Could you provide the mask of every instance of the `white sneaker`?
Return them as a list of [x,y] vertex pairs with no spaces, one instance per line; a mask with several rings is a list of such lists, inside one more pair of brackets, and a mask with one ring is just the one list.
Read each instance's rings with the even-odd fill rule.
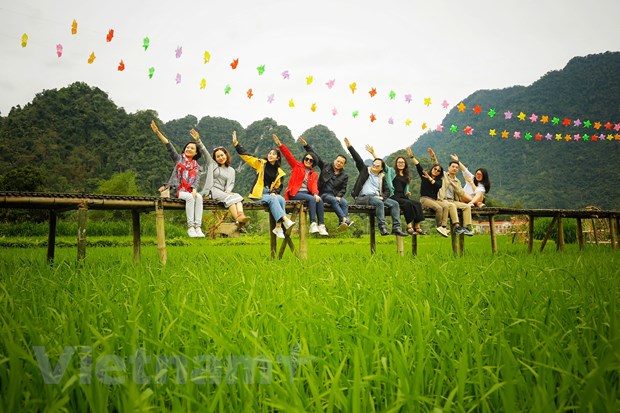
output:
[[329,235],[324,224],[320,224],[319,226],[318,224],[318,231],[319,235],[323,236],[327,236]]
[[195,230],[196,237],[200,238],[204,238],[205,236],[205,235],[202,231],[200,227],[197,227]]
[[189,227],[188,230],[188,235],[190,238],[194,238],[198,236],[197,235],[196,231],[194,227]]
[[446,228],[440,226],[435,229],[444,237],[448,237],[449,236],[448,232]]
[[282,228],[280,227],[275,227],[272,231],[278,238],[283,239],[285,238],[284,232]]
[[318,226],[316,222],[312,222],[310,225],[309,233],[311,234],[320,232]]
[[287,230],[296,224],[297,223],[287,218],[283,223],[284,226]]

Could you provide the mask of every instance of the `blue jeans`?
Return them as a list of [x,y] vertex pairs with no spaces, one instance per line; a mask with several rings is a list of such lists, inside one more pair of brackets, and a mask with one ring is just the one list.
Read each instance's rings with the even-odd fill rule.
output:
[[327,193],[320,195],[324,203],[329,203],[338,217],[341,222],[343,218],[348,217],[348,203],[344,197],[340,197],[340,201],[337,200],[335,195],[331,193]]
[[373,196],[361,195],[356,198],[356,203],[362,205],[370,205],[375,207],[379,227],[385,227],[386,225],[384,208],[387,207],[392,219],[393,228],[400,228],[400,210],[398,202],[389,198],[385,198],[381,200]]
[[310,218],[310,222],[317,222],[317,215],[318,217],[318,224],[324,224],[324,203],[322,199],[316,202],[315,196],[307,192],[303,192],[299,191],[296,195],[291,197],[290,199],[295,200],[300,200],[308,202],[308,207]]
[[285,209],[286,204],[284,198],[280,195],[277,194],[271,195],[267,187],[263,192],[261,200],[267,204],[270,210],[271,215],[273,216],[276,222],[280,221],[286,214]]

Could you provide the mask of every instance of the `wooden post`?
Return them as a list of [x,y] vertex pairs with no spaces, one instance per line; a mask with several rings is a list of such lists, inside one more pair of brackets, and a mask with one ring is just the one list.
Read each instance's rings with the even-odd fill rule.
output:
[[135,262],[140,262],[141,258],[141,245],[140,222],[140,218],[139,211],[135,209],[131,209],[132,217],[132,221],[133,243],[133,253]]
[[495,231],[494,226],[494,216],[490,214],[489,219],[489,229],[491,240],[492,255],[497,253],[497,240]]
[[370,230],[369,228],[370,236],[370,247],[371,255],[373,255],[376,253],[375,224],[376,219],[375,218],[375,213],[374,211],[369,214],[369,222]]
[[528,219],[529,217],[528,230],[528,253],[532,253],[533,249],[534,239],[534,216],[529,214]]
[[616,251],[616,224],[615,219],[614,217],[610,216],[609,220],[610,228],[610,240],[612,251]]
[[577,238],[580,252],[581,251],[583,251],[584,247],[583,225],[581,218],[577,218],[576,221]]
[[165,225],[163,203],[159,199],[156,203],[156,225],[157,241],[159,258],[162,265],[166,265],[167,261],[167,256],[165,234]]
[[417,234],[413,234],[411,238],[412,238],[412,254],[414,257],[417,256]]
[[558,218],[557,214],[556,216],[553,217],[552,221],[549,226],[547,230],[544,238],[542,242],[540,251],[542,252],[544,249],[546,243],[549,238]]
[[558,241],[556,246],[556,250],[563,251],[564,249],[564,241],[563,224],[563,220],[561,215],[558,215],[557,223]]
[[77,246],[77,256],[78,262],[82,261],[85,257],[86,253],[86,235],[87,213],[88,210],[86,204],[83,203],[79,206],[78,211],[78,223]]
[[307,223],[307,219],[306,209],[303,204],[299,204],[299,235],[300,239],[299,258],[303,259],[307,259],[308,253],[308,242],[307,235],[308,237]]
[[459,256],[464,256],[464,242],[465,236],[464,234],[460,234],[458,237],[459,247]]
[[453,253],[455,257],[458,256],[458,246],[457,235],[455,234],[455,230],[458,224],[452,223],[450,227],[452,248],[453,249]]
[[397,252],[399,256],[404,256],[404,241],[402,236],[397,236],[399,235],[395,236],[396,240]]
[[54,258],[55,254],[55,241],[57,221],[57,212],[54,210],[49,210],[49,230],[48,235],[47,258],[47,262],[50,266],[53,265]]
[[594,238],[595,243],[598,247],[598,238],[597,231],[596,222],[594,218],[591,218],[592,230],[592,231]]
[[[283,227],[285,238],[282,243],[278,255],[278,259],[282,259],[282,258],[287,246],[290,247],[292,253],[296,252],[295,251],[295,246],[291,238],[292,227],[287,230],[286,231]],[[291,215],[291,221],[299,222],[298,218],[297,218],[299,209],[300,211],[300,206],[296,206]],[[302,243],[301,238],[301,231],[300,234],[300,244]]]
[[274,260],[276,256],[277,240],[277,236],[273,233],[273,229],[275,229],[275,224],[276,224],[275,220],[270,211],[269,212],[269,224],[270,246],[270,251],[271,259]]

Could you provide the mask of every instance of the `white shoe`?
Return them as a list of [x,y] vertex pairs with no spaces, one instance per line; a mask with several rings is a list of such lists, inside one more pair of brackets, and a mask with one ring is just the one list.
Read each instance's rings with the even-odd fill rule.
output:
[[316,222],[312,222],[310,225],[309,233],[311,234],[320,232],[318,226]]
[[437,227],[436,230],[444,237],[448,237],[449,235],[447,229],[443,227]]
[[283,223],[284,226],[287,230],[296,224],[297,223],[287,218]]
[[205,236],[205,235],[202,231],[200,227],[197,227],[195,230],[196,237],[200,238],[204,238]]
[[324,236],[329,236],[329,235],[324,224],[320,224],[319,226],[318,224],[318,231],[319,235]]
[[285,238],[284,232],[282,228],[281,227],[277,227],[272,230],[272,231],[278,238],[283,239]]
[[194,238],[198,236],[197,235],[196,231],[194,227],[189,227],[188,230],[188,235],[190,238]]

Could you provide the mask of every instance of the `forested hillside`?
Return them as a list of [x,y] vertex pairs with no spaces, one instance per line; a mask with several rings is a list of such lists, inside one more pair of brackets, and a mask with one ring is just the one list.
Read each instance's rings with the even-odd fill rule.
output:
[[[516,86],[505,89],[477,91],[462,101],[466,108],[463,112],[454,106],[443,121],[444,130],[429,132],[412,145],[414,152],[428,165],[427,147],[433,147],[445,166],[451,153],[457,153],[469,168],[486,167],[493,183],[489,200],[495,204],[533,207],[578,208],[595,205],[605,208],[620,208],[620,167],[620,141],[556,140],[556,134],[579,134],[589,136],[605,132],[595,128],[595,122],[620,122],[620,52],[573,58],[563,70],[547,73],[529,87]],[[192,115],[163,124],[153,109],[128,114],[100,89],[78,82],[61,89],[41,91],[26,107],[14,107],[6,117],[0,117],[0,190],[92,192],[117,173],[134,171],[141,194],[156,194],[157,189],[169,176],[172,166],[164,147],[152,132],[149,123],[155,119],[163,132],[179,148],[191,139],[189,130],[196,127],[209,150],[217,146],[226,146],[231,153],[237,172],[237,190],[247,195],[255,175],[237,156],[232,146],[231,135],[234,129],[243,147],[262,158],[273,145],[272,134],[277,134],[299,159],[304,151],[287,127],[269,118],[258,120],[244,128],[235,120],[206,116],[199,119]],[[347,169],[353,181],[358,173],[342,144],[343,136],[337,137],[326,126],[318,125],[304,132],[303,136],[328,163],[338,154],[348,155]],[[572,120],[569,126],[530,120],[531,114]],[[572,125],[575,120],[593,122],[590,130]],[[472,135],[463,134],[464,126],[474,128]],[[514,111],[513,119],[505,119],[504,111]],[[417,195],[419,182],[416,175],[412,186]],[[516,118],[521,111],[528,116],[523,121]],[[458,125],[458,133],[450,132],[450,125]],[[501,138],[502,130],[511,133],[507,139]],[[514,139],[517,130],[522,133],[522,139]],[[492,117],[487,114],[492,108],[498,113]],[[489,130],[496,130],[498,136],[490,137]],[[391,165],[396,154],[387,157]],[[473,110],[477,105],[482,109],[478,114]],[[553,139],[540,138],[548,133]],[[286,171],[291,169],[283,162]]]

